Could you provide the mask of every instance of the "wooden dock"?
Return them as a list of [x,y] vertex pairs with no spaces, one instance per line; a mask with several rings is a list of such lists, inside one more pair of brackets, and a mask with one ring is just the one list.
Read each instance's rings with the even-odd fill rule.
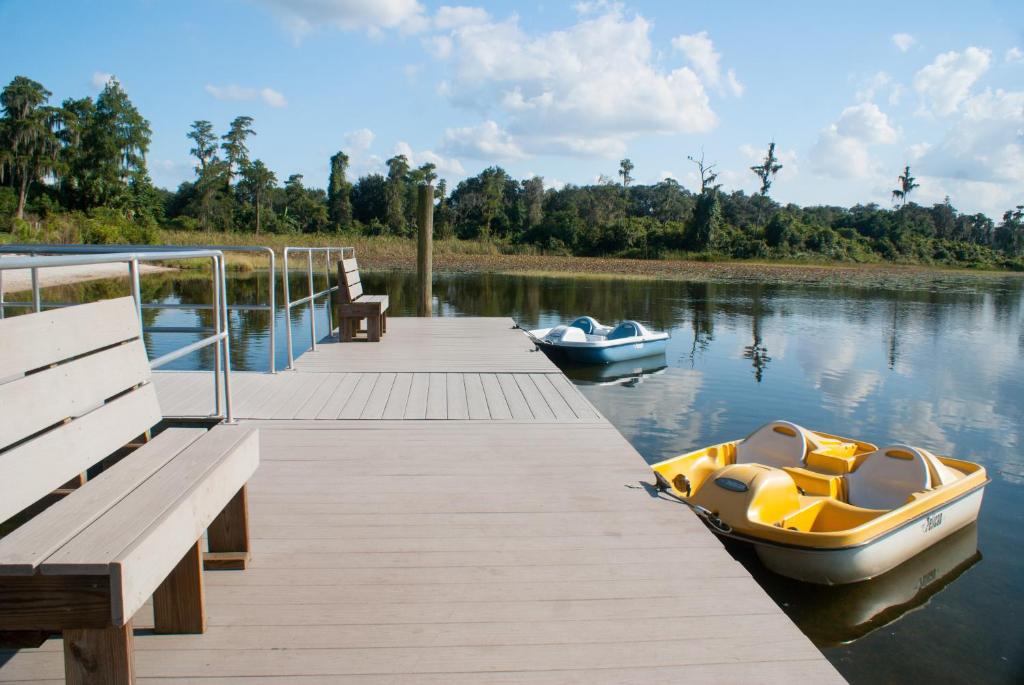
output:
[[[253,541],[253,562],[246,571],[211,571],[206,576],[209,627],[205,635],[153,635],[147,610],[137,617],[136,660],[141,683],[510,683],[843,682],[837,672],[690,511],[640,485],[653,480],[642,458],[508,319],[392,319],[380,344],[327,342],[297,360],[295,372],[233,374],[236,416],[261,427],[261,464],[249,487]],[[165,415],[198,415],[210,412],[210,373],[165,372],[155,380]],[[0,682],[62,682],[61,642],[51,639],[42,648],[0,653]]]

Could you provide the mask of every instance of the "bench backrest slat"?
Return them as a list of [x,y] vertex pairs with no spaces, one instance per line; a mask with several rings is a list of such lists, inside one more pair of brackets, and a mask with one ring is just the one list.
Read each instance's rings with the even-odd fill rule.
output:
[[339,281],[341,286],[339,289],[340,299],[342,303],[350,303],[356,301],[363,294],[357,262],[355,258],[341,260],[339,263]]
[[3,409],[0,424],[0,521],[5,520],[89,468],[156,424],[161,415],[132,298],[120,298],[0,320],[0,405]]
[[139,325],[132,298],[128,297],[7,318],[0,321],[0,382],[8,378],[117,343],[139,337]]

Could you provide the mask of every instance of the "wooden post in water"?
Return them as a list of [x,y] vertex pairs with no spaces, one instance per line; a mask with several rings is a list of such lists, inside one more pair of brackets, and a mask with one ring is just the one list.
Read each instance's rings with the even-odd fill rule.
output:
[[428,317],[432,315],[432,243],[433,221],[433,204],[434,190],[432,184],[418,186],[418,211],[417,215],[418,235],[417,267],[419,290],[419,297],[417,307],[417,315],[421,317]]

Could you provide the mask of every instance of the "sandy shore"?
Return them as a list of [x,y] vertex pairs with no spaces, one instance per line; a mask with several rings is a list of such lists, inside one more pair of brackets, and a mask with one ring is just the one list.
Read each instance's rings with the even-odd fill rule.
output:
[[[86,265],[44,268],[39,270],[40,283],[44,287],[68,284],[85,281],[108,278],[125,278],[129,275],[127,265],[120,263]],[[31,290],[31,272],[27,269],[3,271],[2,277],[3,293],[7,293]],[[174,268],[145,264],[140,264],[140,274],[147,274],[174,271]]]

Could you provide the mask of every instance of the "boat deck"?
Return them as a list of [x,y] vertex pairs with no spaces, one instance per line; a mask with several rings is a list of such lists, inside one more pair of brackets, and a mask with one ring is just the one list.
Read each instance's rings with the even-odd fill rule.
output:
[[[234,374],[237,416],[261,427],[261,464],[249,487],[254,560],[247,571],[213,571],[205,574],[209,628],[204,635],[153,635],[148,609],[136,618],[136,660],[140,683],[508,683],[843,682],[838,673],[706,528],[684,508],[640,485],[653,479],[641,456],[506,319],[393,319],[382,344],[328,342],[297,360],[297,370],[275,374]],[[0,653],[0,682],[62,682],[61,641],[51,639],[42,648]],[[166,414],[193,415],[208,412],[209,374],[157,373],[156,385]]]

